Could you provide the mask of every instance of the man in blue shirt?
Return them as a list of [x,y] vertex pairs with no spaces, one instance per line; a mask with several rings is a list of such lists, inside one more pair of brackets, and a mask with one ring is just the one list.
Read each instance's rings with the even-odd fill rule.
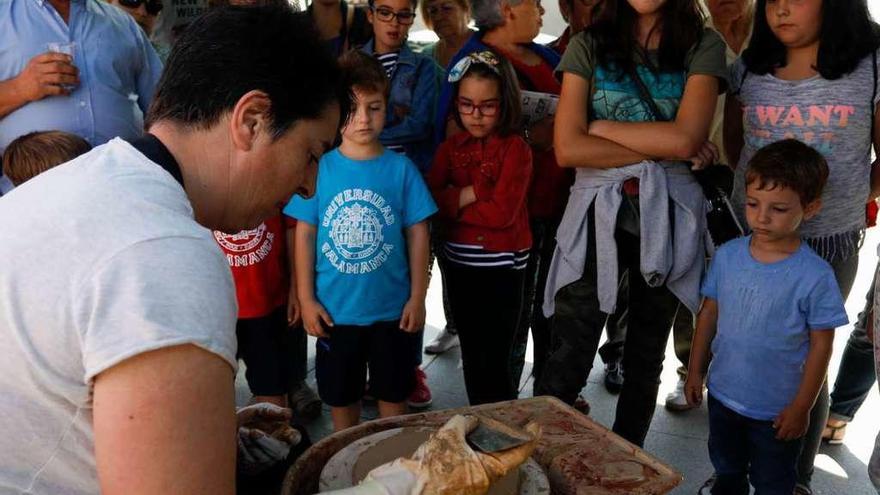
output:
[[[81,136],[93,145],[100,145],[117,136],[126,139],[138,138],[143,132],[143,116],[150,103],[163,66],[146,36],[130,16],[111,5],[99,0],[0,0],[0,58],[0,154],[15,137],[34,131],[61,130]],[[73,57],[48,51],[48,43],[75,43]]]

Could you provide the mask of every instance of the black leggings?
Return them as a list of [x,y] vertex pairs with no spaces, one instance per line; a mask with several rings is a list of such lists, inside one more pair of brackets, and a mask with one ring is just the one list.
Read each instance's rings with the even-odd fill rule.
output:
[[511,268],[475,267],[449,262],[446,271],[450,304],[460,340],[465,384],[470,404],[474,405],[515,399],[518,391],[512,386],[509,363],[513,342],[521,312],[524,278],[524,270],[515,270]]

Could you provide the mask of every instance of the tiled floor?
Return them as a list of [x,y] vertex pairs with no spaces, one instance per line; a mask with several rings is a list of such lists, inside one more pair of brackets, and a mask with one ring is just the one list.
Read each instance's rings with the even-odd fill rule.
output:
[[[675,387],[677,362],[670,343],[667,352],[660,393],[652,425],[646,443],[646,450],[678,469],[686,476],[683,483],[673,494],[694,494],[712,472],[706,449],[708,432],[707,413],[705,407],[684,413],[671,413],[662,408],[663,398]],[[855,495],[875,493],[867,477],[866,467],[880,423],[880,399],[875,388],[849,427],[845,443],[839,446],[824,446],[817,460],[813,488],[816,494]],[[458,367],[459,355],[457,347],[439,356],[425,356],[423,365],[434,397],[433,409],[459,407],[467,404],[461,371]],[[868,235],[862,253],[859,274],[847,306],[850,319],[854,319],[860,309],[877,261],[875,249],[880,239],[880,234],[873,228]],[[601,363],[598,358],[583,393],[592,406],[591,416],[600,423],[610,426],[613,422],[616,398],[603,388]],[[428,342],[444,323],[438,283],[434,284],[428,294],[428,325],[424,342]],[[851,327],[838,329],[835,339],[835,351],[829,372],[831,384],[836,376],[841,352]],[[321,417],[307,425],[313,439],[320,439],[332,431],[328,410]],[[242,405],[250,397],[241,371],[236,382],[237,401]],[[521,397],[531,396],[530,364],[526,363],[521,389]],[[309,341],[309,382],[314,386],[314,340]],[[363,420],[374,419],[377,415],[375,406],[364,405]]]

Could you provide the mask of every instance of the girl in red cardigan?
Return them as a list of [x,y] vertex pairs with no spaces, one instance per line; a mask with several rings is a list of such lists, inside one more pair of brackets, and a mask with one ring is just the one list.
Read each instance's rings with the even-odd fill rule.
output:
[[469,401],[472,405],[515,399],[518,393],[512,384],[508,363],[523,301],[524,273],[532,243],[526,199],[532,171],[532,158],[529,146],[517,133],[521,118],[519,89],[511,65],[488,51],[472,53],[458,62],[449,73],[449,81],[455,84],[453,92],[454,119],[466,131],[453,135],[440,145],[427,178],[428,183],[438,207],[440,219],[448,223],[444,253],[448,260],[447,279],[450,305],[460,338],[464,375]]

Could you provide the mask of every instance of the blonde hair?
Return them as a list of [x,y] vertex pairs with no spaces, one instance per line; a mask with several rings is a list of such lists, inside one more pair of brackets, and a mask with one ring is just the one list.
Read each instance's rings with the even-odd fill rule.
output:
[[78,136],[63,131],[43,131],[30,133],[19,137],[11,142],[5,150],[2,161],[3,167],[3,174],[16,186],[53,167],[71,160],[89,151],[92,147],[88,142]]

